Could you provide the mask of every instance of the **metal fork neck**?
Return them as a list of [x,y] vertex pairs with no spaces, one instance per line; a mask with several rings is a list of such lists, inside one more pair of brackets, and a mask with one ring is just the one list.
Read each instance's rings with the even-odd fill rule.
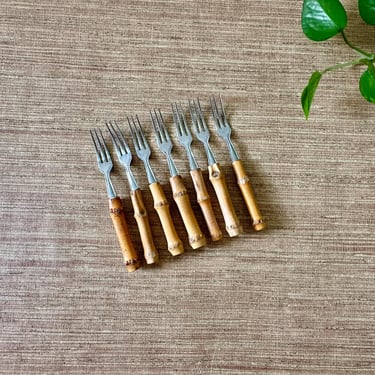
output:
[[176,166],[172,158],[169,154],[166,154],[168,166],[170,173],[171,177],[176,176],[179,174]]
[[211,165],[216,163],[216,159],[210,146],[208,142],[206,142],[205,141],[204,146],[208,161],[208,164]]
[[187,154],[190,170],[195,170],[199,169],[199,167],[192,152],[190,145],[185,145],[185,149]]
[[239,156],[236,150],[235,149],[233,144],[230,138],[225,138],[225,140],[227,144],[229,151],[231,159],[233,162],[239,160]]
[[145,169],[148,181],[149,184],[153,184],[153,183],[157,182],[156,178],[150,165],[149,160],[150,159],[145,159],[144,162]]
[[127,168],[125,169],[126,173],[130,188],[133,191],[139,189],[139,187],[132,172],[130,168]]
[[117,195],[114,187],[110,178],[110,174],[108,173],[106,173],[105,176],[105,180],[107,192],[108,198],[112,199],[116,197]]

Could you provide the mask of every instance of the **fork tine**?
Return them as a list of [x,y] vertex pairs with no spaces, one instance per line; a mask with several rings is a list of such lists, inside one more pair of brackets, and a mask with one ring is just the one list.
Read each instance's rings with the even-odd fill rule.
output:
[[199,132],[199,127],[198,123],[196,110],[195,107],[195,102],[190,100],[188,100],[189,106],[189,108],[191,116],[192,123],[195,131],[198,132]]
[[[134,119],[132,118],[130,119],[128,116],[127,118],[128,124],[130,129],[131,135],[135,148],[138,149],[140,148],[139,145],[138,139],[135,133],[135,131],[132,125],[132,123],[133,122],[134,124]],[[131,122],[131,120],[133,121]]]
[[97,137],[96,130],[91,128],[90,133],[93,143],[94,146],[97,159],[97,162],[99,163],[103,162],[102,161],[99,149],[97,143]]
[[127,153],[131,153],[130,148],[125,138],[123,133],[116,122],[115,123],[117,130],[117,134],[119,138],[122,142],[122,144],[126,152]]
[[214,118],[217,130],[218,129],[225,125],[223,123],[223,118],[222,113],[220,113],[216,100],[214,96],[211,96],[210,98],[210,102],[211,106],[212,114]]
[[172,110],[173,114],[174,122],[176,126],[178,134],[178,136],[188,135],[188,132],[186,126],[186,120],[182,110],[181,103],[179,103],[179,107],[177,103],[172,103]]
[[219,110],[220,108],[220,113],[223,117],[225,113],[224,112],[224,108],[221,95],[219,92],[219,98],[220,106]]
[[198,98],[194,99],[194,100],[196,104],[196,108],[197,107],[200,113],[202,113],[202,111],[199,98]]
[[123,153],[123,149],[121,143],[115,130],[111,121],[105,123],[108,130],[113,144],[118,155],[124,154]]
[[182,127],[180,115],[179,116],[177,105],[176,103],[173,103],[171,104],[173,117],[175,125],[176,125],[177,133],[179,137],[182,136]]
[[138,122],[134,123],[136,126],[136,128],[137,134],[140,140],[141,147],[145,149],[150,147],[144,133],[143,128],[139,119],[138,115],[135,116],[137,121]]
[[223,118],[225,121],[225,123],[228,123],[227,120],[226,114],[223,103],[221,94],[219,94],[220,103],[221,107],[221,111],[222,111]]
[[193,99],[193,110],[195,117],[197,125],[196,128],[199,132],[201,131],[208,130],[208,128],[204,118],[204,116],[200,103],[199,98],[195,98],[197,99]]
[[215,120],[219,120],[219,116],[220,117],[218,108],[216,100],[214,96],[210,96],[210,98],[209,98],[211,106],[212,114]]
[[[183,110],[181,103],[179,103],[178,110],[178,112],[180,116],[182,124],[182,129],[184,134],[185,133],[187,135],[191,135],[190,130],[188,127],[186,117]],[[176,106],[177,108],[177,105]]]
[[111,157],[109,151],[105,142],[103,134],[101,130],[102,129],[99,129],[100,137],[98,137],[100,142],[99,142],[104,150],[105,158],[106,156],[106,161],[111,161]]
[[137,150],[140,150],[146,148],[145,143],[147,142],[145,138],[144,139],[143,131],[138,117],[136,114],[137,123],[135,120],[133,116],[127,118],[129,125],[134,145]]
[[204,116],[199,99],[198,97],[196,100],[199,116],[202,128],[204,129],[202,130],[207,130],[208,128],[206,123],[205,120]]
[[152,122],[158,143],[162,143],[163,141],[163,137],[157,117],[156,111],[154,108],[154,114],[150,109],[150,114]]
[[103,135],[100,129],[96,130],[95,128],[94,130],[90,131],[95,147],[97,153],[98,161],[99,163],[110,161],[111,159],[109,152],[105,143]]
[[[215,96],[211,96],[210,99],[212,107],[212,109],[215,113],[218,118],[222,117],[222,111],[220,111],[216,100]],[[222,106],[221,107],[222,109]]]
[[164,120],[161,113],[160,109],[156,110],[155,108],[153,112],[153,114],[150,110],[152,120],[154,127],[158,140],[160,143],[170,141],[170,138],[167,130],[165,126]]
[[167,141],[171,141],[169,134],[165,125],[165,123],[161,112],[159,108],[157,113],[159,120],[159,125],[162,132],[166,140]]

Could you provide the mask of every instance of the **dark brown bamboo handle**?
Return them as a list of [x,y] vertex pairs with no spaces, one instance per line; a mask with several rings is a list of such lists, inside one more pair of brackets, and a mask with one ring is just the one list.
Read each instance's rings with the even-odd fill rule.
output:
[[157,182],[148,185],[152,194],[154,202],[154,207],[158,214],[167,242],[168,246],[168,250],[173,256],[178,255],[183,253],[184,251],[183,245],[177,233],[173,222],[170,213],[169,204],[162,189],[161,185]]
[[191,170],[190,173],[193,182],[197,197],[197,201],[200,206],[210,234],[213,241],[220,240],[223,236],[222,232],[218,224],[211,204],[211,200],[208,193],[201,169],[197,169],[195,170]]
[[242,227],[233,206],[232,201],[229,194],[224,175],[218,163],[214,163],[208,167],[209,173],[209,178],[215,190],[219,203],[223,216],[225,221],[226,229],[230,237],[236,236],[242,233]]
[[116,197],[109,200],[110,213],[120,246],[121,247],[125,265],[128,272],[132,272],[136,270],[140,266],[140,262],[136,251],[130,237],[122,203],[120,197]]
[[173,194],[173,197],[176,203],[183,221],[185,227],[188,234],[189,242],[190,246],[194,249],[200,248],[206,244],[206,239],[199,226],[192,208],[187,190],[180,175],[170,177],[170,182]]
[[142,244],[144,252],[144,257],[147,264],[157,263],[159,258],[157,250],[154,243],[146,208],[143,201],[142,194],[140,189],[135,189],[137,190],[132,190],[130,194],[134,211],[134,217],[136,220]]
[[266,224],[262,216],[257,204],[256,200],[255,195],[252,189],[249,178],[247,175],[241,160],[237,160],[232,163],[237,179],[237,182],[239,186],[244,199],[251,218],[253,227],[255,231],[260,231],[266,228]]

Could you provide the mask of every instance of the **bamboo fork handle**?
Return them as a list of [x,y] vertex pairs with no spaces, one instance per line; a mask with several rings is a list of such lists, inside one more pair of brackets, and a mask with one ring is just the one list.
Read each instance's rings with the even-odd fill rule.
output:
[[132,272],[139,268],[140,264],[138,256],[130,237],[122,203],[120,197],[116,197],[109,200],[110,213],[112,220],[123,255],[125,265],[128,272]]
[[206,239],[201,230],[197,221],[191,205],[187,190],[180,175],[170,177],[170,182],[173,194],[173,197],[177,205],[187,231],[189,239],[189,243],[192,248],[196,249],[205,245],[206,243]]
[[206,187],[201,169],[190,170],[190,173],[194,186],[197,196],[198,205],[199,204],[206,222],[212,240],[215,241],[220,240],[223,236],[222,232],[218,224],[212,207],[210,198]]
[[158,253],[153,240],[152,232],[150,226],[146,209],[143,201],[142,194],[140,189],[135,189],[137,190],[132,190],[130,194],[134,211],[134,218],[136,219],[144,252],[144,256],[147,264],[152,264],[158,262]]
[[264,221],[260,211],[258,207],[254,193],[251,186],[249,178],[247,175],[241,160],[237,160],[232,163],[233,168],[235,172],[237,178],[237,182],[239,186],[244,199],[248,210],[252,220],[252,225],[255,231],[260,231],[266,228],[266,224]]
[[219,164],[217,163],[208,166],[209,173],[209,178],[213,186],[216,193],[223,216],[225,221],[226,229],[230,237],[236,236],[243,232],[242,227],[236,214],[231,200],[225,180],[224,174],[223,174]]
[[178,255],[183,253],[184,251],[183,245],[177,233],[173,222],[170,213],[169,205],[161,186],[158,182],[156,182],[149,185],[150,190],[154,200],[154,207],[158,214],[167,242],[168,246],[168,250],[173,256]]

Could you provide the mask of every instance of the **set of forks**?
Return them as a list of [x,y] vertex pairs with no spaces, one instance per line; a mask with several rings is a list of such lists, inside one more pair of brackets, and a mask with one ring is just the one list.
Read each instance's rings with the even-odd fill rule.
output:
[[[152,110],[150,114],[158,147],[165,156],[170,174],[170,183],[174,199],[188,235],[190,245],[194,250],[206,245],[206,239],[199,225],[192,207],[187,189],[172,157],[172,141],[160,110]],[[176,230],[167,199],[162,187],[158,181],[150,164],[151,149],[144,132],[138,115],[127,118],[132,141],[138,158],[143,162],[155,209],[157,213],[166,239],[169,252],[174,256],[184,253],[184,246]],[[141,261],[130,237],[127,222],[121,200],[118,196],[110,176],[113,165],[112,159],[102,131],[94,129],[90,131],[100,172],[104,175],[109,203],[110,213],[122,252],[126,269],[131,273],[141,266]],[[209,144],[210,134],[199,99],[195,99],[188,102],[192,126],[196,137],[203,144],[207,158],[209,177],[216,195],[224,218],[226,231],[231,238],[242,233],[242,227],[232,203],[223,172]],[[147,264],[157,263],[159,258],[141,191],[131,168],[132,153],[124,135],[117,123],[109,121],[106,126],[119,161],[125,170],[130,190],[130,195],[143,249],[144,257]],[[221,239],[223,235],[216,218],[201,170],[194,156],[191,146],[193,139],[185,113],[180,103],[172,103],[172,112],[178,140],[186,152],[196,197],[212,240],[216,241]],[[217,133],[227,144],[233,167],[243,197],[251,218],[254,230],[258,231],[263,230],[266,226],[257,204],[250,182],[242,162],[231,140],[231,127],[227,119],[221,95],[218,102],[212,95],[210,103]]]

